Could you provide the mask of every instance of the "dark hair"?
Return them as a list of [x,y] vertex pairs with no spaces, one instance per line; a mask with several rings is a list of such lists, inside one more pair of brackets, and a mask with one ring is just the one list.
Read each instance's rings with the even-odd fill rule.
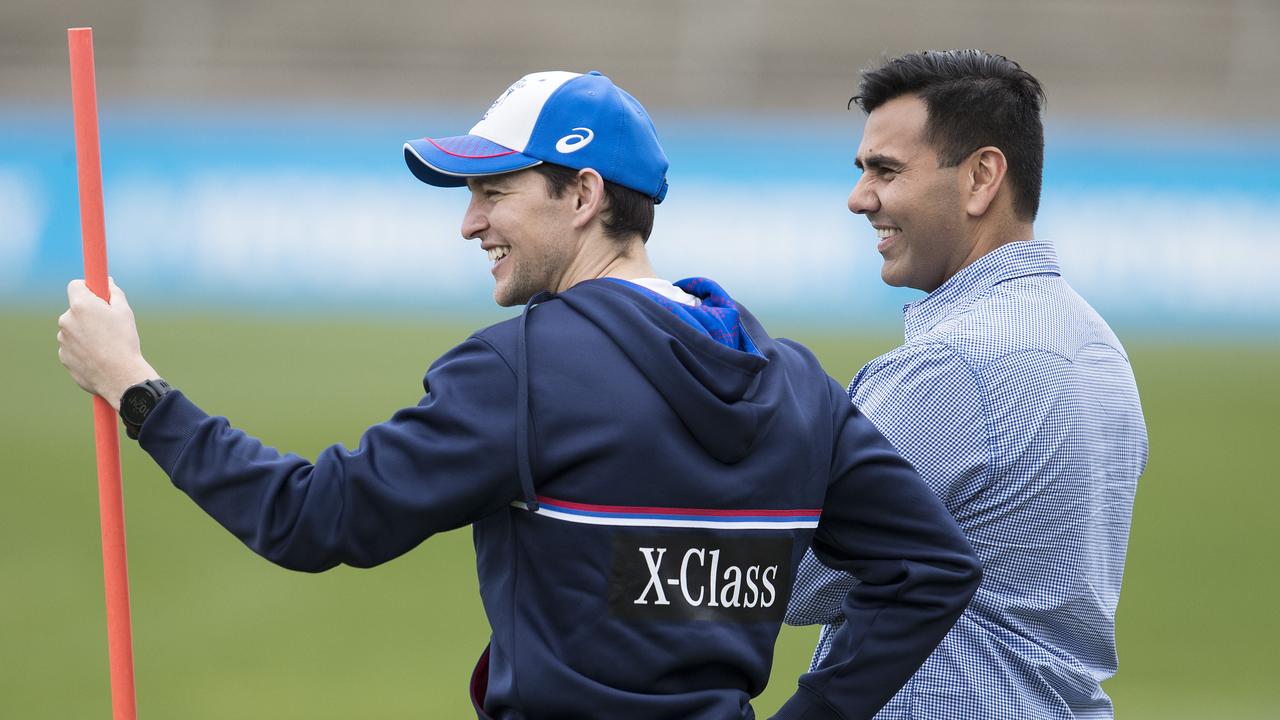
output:
[[927,110],[926,138],[939,154],[940,167],[955,167],[980,147],[995,146],[1007,157],[1014,212],[1022,219],[1033,221],[1038,210],[1043,168],[1044,143],[1041,110],[1047,99],[1038,80],[1007,57],[978,50],[950,50],[913,53],[890,59],[878,68],[863,72],[858,95],[852,98],[867,115],[883,104],[902,95],[913,94],[924,100]]
[[[647,242],[653,227],[655,211],[655,201],[642,193],[606,180],[604,186],[607,204],[601,218],[606,236],[620,241],[628,239],[637,233],[643,242]],[[561,197],[570,184],[576,180],[579,170],[555,164],[543,163],[532,168],[544,177],[549,195],[554,198]]]

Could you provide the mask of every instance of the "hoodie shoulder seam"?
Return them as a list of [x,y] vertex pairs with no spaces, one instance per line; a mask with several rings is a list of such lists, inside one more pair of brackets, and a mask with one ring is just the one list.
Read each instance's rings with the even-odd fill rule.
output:
[[484,345],[499,358],[514,378],[516,373],[512,363],[506,356],[493,342],[477,333],[472,335],[468,340],[474,340]]

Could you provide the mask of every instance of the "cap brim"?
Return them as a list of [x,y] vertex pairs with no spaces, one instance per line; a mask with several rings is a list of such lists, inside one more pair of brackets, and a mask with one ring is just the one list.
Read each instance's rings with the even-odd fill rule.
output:
[[418,179],[427,184],[443,187],[456,187],[465,185],[468,178],[506,173],[539,165],[541,161],[474,135],[466,135],[441,138],[424,138],[406,142],[404,146],[405,161],[409,168]]

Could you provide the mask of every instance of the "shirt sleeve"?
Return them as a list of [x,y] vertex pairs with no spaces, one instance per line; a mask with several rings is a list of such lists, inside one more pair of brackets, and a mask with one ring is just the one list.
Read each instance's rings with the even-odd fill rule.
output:
[[928,344],[919,346],[906,346],[869,364],[855,377],[850,386],[850,395],[854,404],[913,466],[956,518],[963,517],[965,502],[979,493],[990,481],[992,444],[989,429],[989,414],[981,384],[972,367],[950,345]]
[[[978,378],[960,356],[945,343],[902,347],[867,364],[849,385],[853,403],[868,418],[902,456],[908,460],[956,518],[964,517],[966,501],[981,491],[989,481],[992,466],[987,414]],[[830,570],[810,551],[802,561],[786,618],[789,625],[842,624],[841,600],[856,579],[846,573]],[[825,653],[821,646],[815,656],[815,666]]]
[[833,639],[831,651],[818,667],[800,678],[798,691],[778,713],[777,718],[813,720],[820,718],[871,718],[914,673],[954,624],[977,588],[982,571],[972,549],[937,496],[865,417],[847,403],[841,389],[833,385],[838,431],[831,481],[812,546],[815,555],[827,566],[856,576],[861,582],[851,585],[841,599],[841,611],[847,621]]
[[373,566],[405,553],[434,533],[460,527],[495,512],[521,496],[515,461],[515,376],[504,360],[484,341],[472,337],[432,365],[424,380],[425,396],[414,406],[367,430],[355,451],[336,444],[321,452],[313,463],[294,454],[283,454],[229,425],[225,418],[209,416],[178,391],[166,394],[141,429],[139,442],[178,487],[210,515],[258,554],[277,564],[296,570],[321,571],[341,563],[361,567]]

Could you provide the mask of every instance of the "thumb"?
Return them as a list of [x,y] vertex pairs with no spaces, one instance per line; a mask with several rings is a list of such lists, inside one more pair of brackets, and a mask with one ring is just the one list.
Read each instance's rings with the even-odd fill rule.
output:
[[123,290],[115,283],[113,278],[109,277],[108,280],[109,285],[110,305],[117,306],[129,307],[127,298]]

